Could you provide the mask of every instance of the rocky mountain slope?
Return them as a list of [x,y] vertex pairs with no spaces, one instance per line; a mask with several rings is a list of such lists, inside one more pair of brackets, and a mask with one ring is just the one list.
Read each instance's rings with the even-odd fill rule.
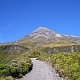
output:
[[44,42],[42,43],[48,42],[52,42],[59,38],[60,38],[64,37],[62,35],[55,32],[47,28],[41,27],[40,27],[34,31],[30,34],[26,36],[22,39],[19,41],[23,40],[22,41],[28,40],[32,42]]
[[67,43],[72,43],[70,44],[75,43],[73,44],[78,43],[80,43],[80,37],[73,36],[60,34],[54,31],[44,27],[40,27],[34,31],[30,34],[26,36],[21,39],[16,41],[16,44],[19,44],[23,46],[27,46],[26,45],[30,47],[39,47],[44,45],[47,44],[54,42],[55,42],[62,43],[60,42],[64,43],[66,42]]
[[73,42],[79,43],[80,41],[80,37],[73,36],[67,35],[63,35],[51,30],[47,28],[41,27],[40,27],[34,31],[30,34],[26,36],[20,40],[18,41],[26,41],[27,40],[33,42],[53,42],[61,39]]

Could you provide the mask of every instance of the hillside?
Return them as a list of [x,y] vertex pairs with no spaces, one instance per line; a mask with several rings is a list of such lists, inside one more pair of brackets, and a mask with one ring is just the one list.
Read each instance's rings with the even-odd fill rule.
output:
[[68,36],[61,34],[60,34],[54,31],[44,27],[39,27],[39,28],[35,30],[30,34],[16,41],[15,43],[18,44],[25,46],[29,46],[31,48],[35,47],[35,48],[43,46],[44,44],[48,44],[54,42],[62,42],[62,43],[66,42],[67,44],[67,42],[73,44],[75,44],[80,43],[80,37],[71,36],[67,35]]

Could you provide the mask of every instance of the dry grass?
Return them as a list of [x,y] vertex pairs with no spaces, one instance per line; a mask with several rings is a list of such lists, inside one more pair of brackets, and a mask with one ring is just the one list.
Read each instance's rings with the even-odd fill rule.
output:
[[55,43],[50,43],[46,45],[42,46],[45,47],[50,47],[48,48],[58,47],[69,46],[76,45],[80,45],[78,44],[73,43],[67,42],[69,43],[65,43],[53,42]]

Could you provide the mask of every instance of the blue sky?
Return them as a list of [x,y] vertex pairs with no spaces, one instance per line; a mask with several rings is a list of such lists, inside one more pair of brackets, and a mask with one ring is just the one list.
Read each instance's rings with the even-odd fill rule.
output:
[[0,0],[0,42],[7,42],[14,41],[21,38],[26,35],[30,33],[34,30],[40,26],[43,26],[51,29],[63,34],[74,35],[80,36],[80,0]]

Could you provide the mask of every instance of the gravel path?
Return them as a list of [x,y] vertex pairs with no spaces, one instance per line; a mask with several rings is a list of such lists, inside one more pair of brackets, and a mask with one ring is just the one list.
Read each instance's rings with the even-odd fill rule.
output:
[[55,70],[56,69],[54,69],[46,63],[42,61],[37,60],[34,58],[31,59],[33,63],[33,68],[31,72],[26,75],[21,79],[19,80],[64,80],[58,76],[58,73],[57,75]]

